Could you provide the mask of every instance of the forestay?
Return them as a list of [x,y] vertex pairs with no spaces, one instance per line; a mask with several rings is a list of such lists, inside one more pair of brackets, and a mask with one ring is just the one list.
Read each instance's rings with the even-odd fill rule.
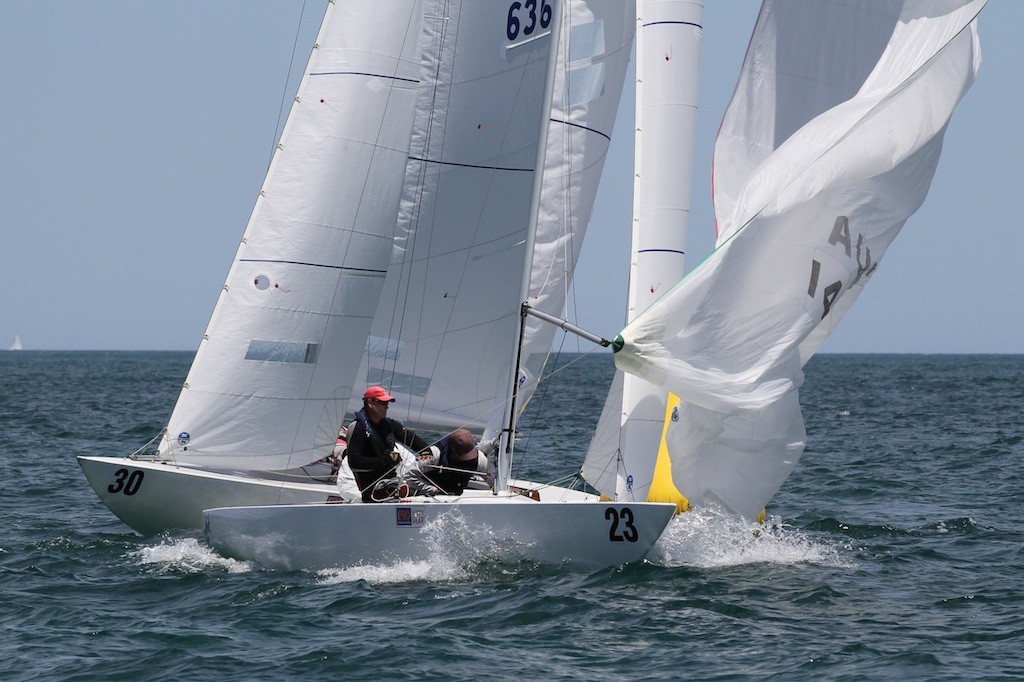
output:
[[160,456],[178,461],[249,468],[285,468],[302,465],[329,453],[348,403],[361,354],[350,350],[363,348],[389,262],[408,152],[420,64],[421,4],[410,0],[376,0],[371,3],[330,3],[272,164],[160,447]]
[[678,393],[683,399],[667,433],[675,480],[692,503],[718,502],[737,513],[754,518],[785,480],[803,449],[804,432],[797,395],[802,366],[821,345],[866,284],[892,239],[925,198],[939,158],[943,135],[954,108],[972,83],[981,60],[975,22],[985,0],[935,3],[922,0],[884,3],[768,2],[763,6],[735,93],[716,144],[714,182],[719,245],[713,255],[623,331],[616,366]]

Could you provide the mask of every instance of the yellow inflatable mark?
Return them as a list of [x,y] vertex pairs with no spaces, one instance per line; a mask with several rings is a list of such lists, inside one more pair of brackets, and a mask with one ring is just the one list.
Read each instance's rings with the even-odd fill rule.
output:
[[655,502],[670,502],[676,504],[677,514],[689,510],[689,503],[687,499],[676,487],[673,480],[671,468],[671,461],[666,441],[666,435],[673,411],[678,407],[681,401],[675,394],[669,392],[667,401],[662,433],[652,482],[648,496],[648,501]]

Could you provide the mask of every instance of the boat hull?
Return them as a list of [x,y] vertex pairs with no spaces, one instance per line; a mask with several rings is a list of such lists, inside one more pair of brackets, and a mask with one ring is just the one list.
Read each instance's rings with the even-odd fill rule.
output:
[[541,502],[517,495],[496,496],[487,494],[457,498],[432,498],[421,503],[413,498],[395,503],[285,505],[214,508],[204,512],[204,534],[210,547],[226,557],[256,562],[277,570],[314,570],[424,560],[447,556],[455,560],[526,560],[550,564],[570,564],[587,570],[639,561],[645,557],[675,513],[675,505],[659,503],[610,503],[597,500]]
[[313,482],[282,481],[180,466],[165,462],[126,459],[122,457],[80,457],[78,461],[90,484],[103,503],[124,523],[144,535],[151,535],[172,529],[201,529],[203,509],[232,505],[262,505],[324,502],[337,491],[333,484]]

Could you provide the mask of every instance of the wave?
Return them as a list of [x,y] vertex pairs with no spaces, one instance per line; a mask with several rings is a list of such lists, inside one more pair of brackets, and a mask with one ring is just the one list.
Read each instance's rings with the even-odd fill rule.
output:
[[648,556],[648,560],[655,565],[669,567],[684,566],[700,568],[712,568],[764,563],[777,564],[809,563],[828,566],[848,567],[853,565],[851,544],[825,536],[815,536],[785,524],[777,517],[770,517],[760,524],[751,522],[708,506],[678,515],[670,524]]

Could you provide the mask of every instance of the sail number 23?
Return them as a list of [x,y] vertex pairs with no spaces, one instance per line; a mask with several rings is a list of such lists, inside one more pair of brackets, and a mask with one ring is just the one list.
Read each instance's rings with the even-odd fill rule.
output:
[[628,507],[623,507],[618,509],[614,507],[607,507],[605,513],[606,520],[610,521],[609,536],[609,540],[613,542],[636,542],[639,536],[638,531],[634,524],[634,516],[632,510]]
[[511,3],[507,15],[506,33],[508,40],[514,41],[521,36],[529,38],[538,28],[543,30],[550,26],[552,18],[552,8],[550,0],[518,0]]

